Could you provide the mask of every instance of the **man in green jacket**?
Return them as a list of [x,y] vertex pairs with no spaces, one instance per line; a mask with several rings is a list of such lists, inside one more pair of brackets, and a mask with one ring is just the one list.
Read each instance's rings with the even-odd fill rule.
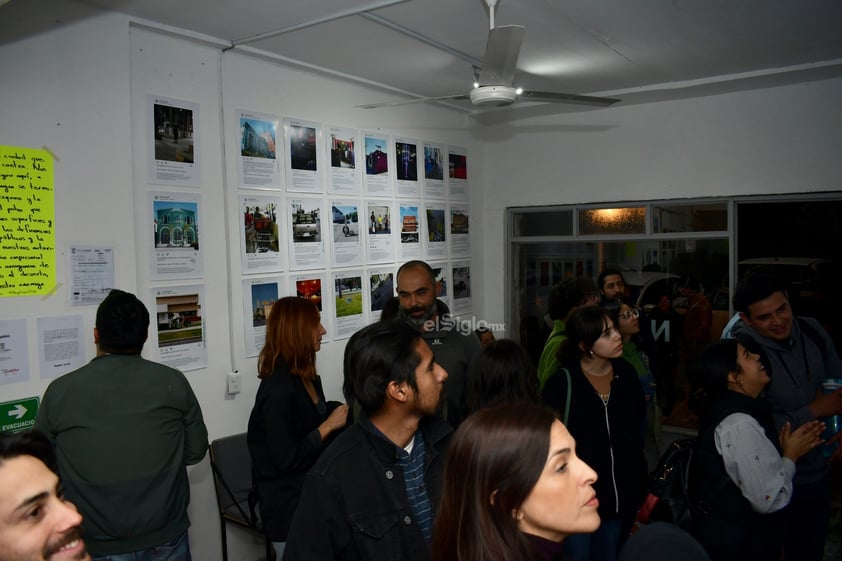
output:
[[599,292],[591,278],[577,277],[562,281],[551,290],[548,301],[548,314],[553,323],[553,328],[545,344],[537,369],[540,391],[546,382],[559,368],[557,353],[562,342],[566,339],[565,330],[565,322],[572,312],[580,307],[598,305]]
[[117,561],[139,558],[150,549],[165,547],[173,551],[170,561],[186,561],[190,559],[187,529],[190,523],[186,511],[189,500],[189,484],[185,467],[201,461],[208,448],[207,432],[200,407],[188,381],[180,371],[142,358],[140,354],[148,334],[149,314],[144,304],[133,295],[119,290],[112,290],[98,308],[94,333],[97,355],[90,363],[53,381],[46,390],[36,418],[35,428],[46,434],[56,447],[59,471],[68,500],[76,504],[84,518],[82,525],[87,546],[94,559]]

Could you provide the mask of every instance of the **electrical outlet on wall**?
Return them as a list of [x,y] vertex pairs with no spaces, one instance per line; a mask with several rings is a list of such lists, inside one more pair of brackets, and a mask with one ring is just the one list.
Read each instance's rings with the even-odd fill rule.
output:
[[232,395],[235,394],[240,393],[240,375],[238,371],[233,372],[228,374],[227,379],[227,393]]

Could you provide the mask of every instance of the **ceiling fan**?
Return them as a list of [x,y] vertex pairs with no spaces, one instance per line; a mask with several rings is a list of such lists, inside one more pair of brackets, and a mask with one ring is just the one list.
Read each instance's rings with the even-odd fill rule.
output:
[[557,92],[532,91],[514,87],[514,75],[521,46],[526,28],[518,25],[494,26],[494,10],[498,0],[485,0],[490,12],[490,30],[481,69],[475,68],[475,78],[474,87],[468,93],[434,97],[419,98],[407,101],[385,102],[356,106],[365,109],[429,102],[457,100],[470,100],[473,105],[479,107],[498,107],[509,106],[519,99],[530,101],[588,105],[602,107],[607,107],[621,101],[615,98],[599,97]]

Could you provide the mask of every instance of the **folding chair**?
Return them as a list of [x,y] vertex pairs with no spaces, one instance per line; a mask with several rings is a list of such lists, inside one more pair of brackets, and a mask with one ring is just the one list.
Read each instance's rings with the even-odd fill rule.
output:
[[217,439],[210,444],[210,457],[220,517],[223,561],[228,561],[227,538],[227,523],[232,523],[250,530],[264,538],[267,561],[274,561],[275,557],[272,545],[266,536],[257,512],[256,498],[252,494],[252,479],[250,455],[248,450],[246,432]]

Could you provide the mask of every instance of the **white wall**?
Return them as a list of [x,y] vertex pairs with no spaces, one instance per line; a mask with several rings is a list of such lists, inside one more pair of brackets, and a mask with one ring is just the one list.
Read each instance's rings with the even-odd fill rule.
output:
[[[208,367],[186,373],[201,403],[211,439],[244,431],[257,386],[256,359],[245,357],[239,239],[240,216],[236,183],[237,109],[248,110],[434,142],[467,147],[469,158],[469,176],[475,185],[482,184],[482,149],[467,132],[463,114],[423,105],[373,111],[354,109],[353,105],[384,99],[385,93],[284,64],[236,52],[222,53],[213,41],[189,40],[177,33],[162,33],[115,14],[57,26],[54,31],[0,47],[0,145],[46,147],[56,155],[55,169],[57,272],[59,289],[47,297],[0,298],[0,319],[28,319],[30,381],[0,385],[1,401],[41,395],[49,382],[38,377],[35,317],[81,314],[85,322],[87,359],[96,354],[91,336],[96,308],[71,308],[67,294],[68,276],[65,253],[68,246],[87,244],[115,246],[118,287],[135,293],[152,309],[151,288],[171,284],[204,284]],[[148,192],[171,190],[147,181],[147,93],[199,103],[201,132],[201,188],[173,188],[173,192],[199,192],[206,227],[200,229],[200,246],[206,248],[203,279],[161,283],[150,281],[151,228]],[[194,559],[221,560],[218,517],[208,459],[191,469],[191,541]],[[318,357],[328,399],[341,399],[341,361],[345,341],[325,343]],[[231,559],[259,558],[262,546],[245,533],[232,528]],[[233,368],[242,373],[242,392],[234,398],[225,395],[226,374]],[[155,358],[149,343],[145,355]]]
[[485,170],[482,252],[473,259],[483,261],[482,276],[487,284],[481,309],[488,311],[490,321],[502,321],[505,296],[505,254],[507,207],[678,198],[842,190],[842,158],[838,157],[842,139],[842,111],[838,110],[842,95],[842,78],[768,89],[646,105],[616,106],[611,108],[521,120],[513,124],[486,128],[476,134],[483,141]]

